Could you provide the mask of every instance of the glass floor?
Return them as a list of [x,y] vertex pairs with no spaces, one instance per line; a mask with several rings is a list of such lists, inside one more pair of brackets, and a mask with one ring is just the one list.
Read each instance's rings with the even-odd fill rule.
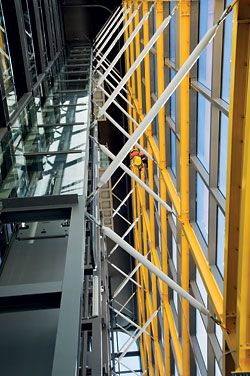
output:
[[[42,84],[36,97],[24,110],[8,132],[2,137],[0,145],[1,184],[0,193],[0,198],[17,197],[26,197],[48,195],[73,194],[83,195],[86,165],[86,159],[88,152],[88,130],[90,114],[90,93],[91,49],[87,46],[82,46],[69,51],[68,56],[64,59],[63,64],[59,62],[53,73],[48,76],[46,82]],[[84,63],[84,70],[80,65]]]

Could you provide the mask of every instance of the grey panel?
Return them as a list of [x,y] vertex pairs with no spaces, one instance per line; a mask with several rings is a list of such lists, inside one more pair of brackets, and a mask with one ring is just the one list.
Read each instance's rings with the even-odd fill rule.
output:
[[[66,252],[68,240],[68,237],[57,238],[49,238],[55,236],[63,236],[67,229],[61,228],[61,222],[48,222],[44,223],[35,223],[31,224],[28,230],[19,231],[18,236],[27,238],[31,236],[31,240],[15,240],[12,245],[7,259],[0,277],[0,286],[6,285],[27,284],[46,282],[51,282],[62,281],[64,272]],[[32,239],[37,236],[44,237],[49,236],[48,239]]]
[[0,314],[0,331],[1,335],[0,348],[0,374],[6,376],[47,376],[51,375],[58,318],[59,310],[55,309],[49,310],[29,311]]

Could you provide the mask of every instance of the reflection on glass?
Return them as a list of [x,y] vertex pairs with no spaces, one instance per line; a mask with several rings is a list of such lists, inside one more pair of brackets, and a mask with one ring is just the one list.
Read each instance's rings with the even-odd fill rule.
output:
[[207,308],[207,298],[208,296],[207,291],[205,287],[200,274],[198,269],[196,267],[196,283],[198,287],[200,295],[201,295],[204,304]]
[[200,94],[198,94],[198,104],[197,111],[198,109],[197,130],[197,156],[207,171],[209,171],[210,141],[210,127],[211,107],[211,103],[207,100]]
[[[201,83],[208,88],[211,89],[212,67],[212,42],[206,48],[201,55],[199,59],[198,68],[198,78]],[[213,24],[214,12],[214,0],[200,0],[200,17],[199,17],[201,21],[199,25],[199,40],[201,40],[204,35],[207,31]]]
[[[125,374],[128,374],[128,367],[130,371],[131,370],[140,370],[141,368],[140,357],[139,355],[137,356],[127,356],[123,358],[121,364],[116,363],[115,371],[118,372],[122,371],[121,372]],[[121,352],[123,348],[123,350],[124,350],[128,341],[131,340],[131,336],[121,331],[116,330],[115,335],[114,347],[114,351],[116,354]],[[134,352],[140,351],[139,350],[137,342],[136,342],[131,345],[129,351]]]
[[171,168],[175,176],[176,176],[176,137],[173,131],[171,129],[170,132],[170,142],[171,158]]
[[207,332],[202,319],[200,312],[197,309],[196,311],[196,336],[199,346],[201,353],[206,367],[207,369]]
[[215,334],[219,344],[222,350],[223,346],[223,332],[220,326],[219,325],[215,325]]
[[[171,95],[170,100],[170,116],[173,122],[177,121],[176,120],[176,92],[175,92]],[[172,69],[170,69],[170,81],[172,81],[172,79],[173,79],[175,75],[175,71]]]
[[177,272],[177,246],[173,233],[172,235],[172,260],[176,270]]
[[[175,15],[173,15],[170,22],[170,47],[170,60],[175,63],[175,27],[176,20],[175,19]],[[175,1],[170,1],[169,5],[169,9],[170,13],[172,12],[176,5]]]
[[219,367],[218,363],[215,359],[215,376],[222,376],[222,374]]
[[11,61],[8,43],[5,25],[1,2],[0,5],[0,48],[1,68],[6,98],[9,112],[10,115],[15,111],[17,102],[16,94],[14,84],[14,80]]
[[217,245],[216,260],[216,264],[219,271],[222,276],[224,275],[224,251],[225,231],[225,217],[220,208],[218,206],[217,213]]
[[[227,17],[224,23],[224,28],[223,49],[222,74],[222,88],[221,93],[222,99],[229,103],[230,89],[230,78],[231,66],[232,56],[231,58],[232,50],[232,38],[233,16],[233,10]],[[228,6],[231,2],[231,0],[227,0],[226,2],[226,6]]]
[[196,222],[206,242],[208,242],[208,214],[209,196],[209,192],[205,184],[199,174],[197,172],[196,185]]
[[46,195],[75,194],[83,194],[84,184],[84,173],[86,160],[87,138],[87,129],[89,105],[89,96],[85,91],[65,93],[55,92],[53,84],[61,68],[60,64],[56,64],[51,73],[47,75],[42,85],[36,89],[33,100],[26,107],[1,141],[0,145],[2,149],[1,171],[0,198],[15,197],[28,197]]
[[220,133],[219,154],[219,165],[218,182],[218,186],[222,194],[226,197],[226,188],[227,166],[227,160],[228,138],[228,117],[222,113],[221,112],[220,119]]

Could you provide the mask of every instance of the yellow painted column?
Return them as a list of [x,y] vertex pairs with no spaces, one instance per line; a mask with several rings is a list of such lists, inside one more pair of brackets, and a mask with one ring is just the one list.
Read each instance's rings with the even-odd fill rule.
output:
[[[250,372],[250,283],[249,279],[250,275],[250,199],[250,66],[248,63],[247,105],[246,106],[245,130],[244,141],[243,163],[242,176],[242,188],[240,214],[239,239],[238,273],[237,294],[237,329],[236,333],[237,337],[237,370],[243,372]],[[249,54],[248,56],[248,62],[250,59]]]
[[[189,223],[189,75],[187,75],[182,82],[179,89],[180,101],[179,113],[180,119],[180,221],[183,223]],[[179,63],[181,67],[190,55],[190,0],[185,0],[180,2],[179,13]],[[190,351],[189,328],[189,305],[186,299],[182,299],[182,336],[183,364],[183,375],[188,376],[190,375]],[[188,292],[189,290],[189,245],[182,229],[181,230],[181,286]]]
[[[164,336],[164,354],[165,376],[170,375],[171,370],[170,367],[170,341],[169,326],[166,311],[167,306],[169,302],[168,286],[163,283],[162,290],[163,312]],[[160,209],[160,228],[161,234],[160,238],[161,250],[161,266],[163,271],[168,275],[168,265],[167,232],[167,210],[161,206]],[[159,97],[165,89],[164,60],[164,36],[162,32],[156,43],[157,63],[157,87],[158,91],[157,96]],[[158,115],[158,119],[159,151],[160,155],[159,166],[162,171],[166,166],[166,145],[165,138],[166,140],[165,123],[165,109],[163,106]],[[163,1],[157,1],[156,6],[156,29],[158,29],[163,21],[164,17],[163,12]],[[160,196],[166,203],[167,197],[166,190],[166,186],[160,173],[159,190]]]

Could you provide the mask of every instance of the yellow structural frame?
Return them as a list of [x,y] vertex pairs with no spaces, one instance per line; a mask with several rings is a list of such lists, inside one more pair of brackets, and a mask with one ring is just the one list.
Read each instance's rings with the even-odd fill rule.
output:
[[[179,265],[181,269],[181,286],[189,292],[189,258],[191,254],[200,273],[216,315],[221,322],[224,329],[224,350],[226,354],[222,361],[225,375],[233,371],[250,371],[250,289],[249,284],[250,262],[250,217],[249,213],[250,203],[250,71],[249,56],[250,24],[241,20],[250,18],[247,0],[242,0],[235,6],[234,17],[232,60],[232,76],[229,121],[229,139],[227,191],[229,196],[226,209],[225,267],[225,283],[224,294],[222,294],[191,224],[189,220],[189,95],[190,87],[188,74],[182,82],[178,90],[180,112],[179,116],[180,146],[180,193],[176,188],[166,167],[166,116],[164,107],[158,114],[159,145],[154,139],[151,124],[140,140],[141,144],[157,162],[159,170],[159,190],[162,200],[171,202],[175,210],[180,231],[180,243],[181,255]],[[180,375],[190,376],[190,368],[189,304],[184,300],[181,301],[182,318],[181,323],[182,333],[181,340],[177,330],[169,300],[168,287],[157,280],[155,276],[150,274],[142,265],[135,276],[142,286],[138,291],[138,314],[139,322],[142,326],[158,307],[157,290],[160,290],[163,317],[164,333],[163,341],[164,349],[163,353],[160,345],[157,318],[150,324],[151,337],[144,333],[139,341],[143,368],[147,375],[170,376],[170,342],[173,349],[175,359]],[[161,259],[156,248],[155,235],[156,228],[155,215],[155,205],[152,197],[148,197],[149,211],[146,207],[147,194],[137,183],[131,182],[134,189],[132,200],[134,218],[140,218],[135,228],[135,247],[150,258],[153,263],[168,274],[167,224],[168,216],[164,208],[160,208],[161,235],[160,239],[161,249]],[[134,108],[128,107],[128,111],[139,123],[152,106],[150,72],[150,53],[144,59],[144,69],[139,65],[127,84],[128,98]],[[176,16],[178,27],[177,69],[184,63],[190,53],[190,0],[179,1],[179,6]],[[146,20],[141,31],[127,49],[125,58],[127,71],[150,38],[149,21]],[[158,97],[165,89],[165,67],[164,36],[161,35],[156,44],[158,88]],[[152,1],[144,0],[139,1],[123,0],[124,7],[132,7],[127,19],[140,2],[141,8],[134,20],[130,25],[124,36],[126,40],[152,5]],[[231,254],[238,267],[235,296],[231,299],[229,293],[232,269]],[[166,1],[160,0],[155,3],[156,27],[160,25],[164,18],[163,8]],[[241,164],[236,166],[239,170],[236,177],[230,171],[238,159],[237,148],[232,141],[237,134],[241,147]],[[154,161],[148,160],[148,185],[154,190]],[[237,200],[232,190],[236,184],[240,185],[241,192]],[[245,125],[245,133],[237,130],[236,120]],[[242,82],[241,98],[243,102],[239,103],[239,82]],[[135,128],[134,124],[129,120],[129,132],[133,132]],[[143,103],[142,86],[145,85],[145,103]],[[236,228],[239,232],[236,238],[231,230]],[[232,244],[238,249],[236,256]],[[140,177],[145,181],[144,172]],[[234,215],[237,210],[238,216]]]

